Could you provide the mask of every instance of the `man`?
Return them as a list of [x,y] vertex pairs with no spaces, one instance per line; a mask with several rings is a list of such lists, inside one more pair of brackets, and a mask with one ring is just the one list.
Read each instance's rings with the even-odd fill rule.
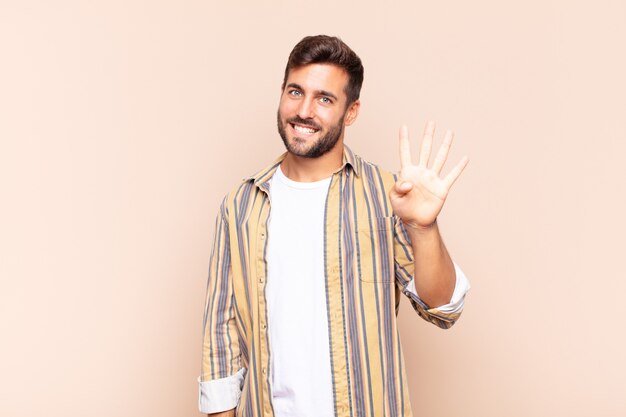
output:
[[399,178],[359,158],[343,143],[344,129],[355,121],[359,112],[363,67],[358,56],[338,38],[323,36],[306,37],[292,50],[286,67],[277,117],[278,131],[288,151],[267,168],[246,179],[225,197],[218,215],[210,263],[204,323],[202,370],[200,378],[199,410],[212,416],[343,417],[412,416],[396,317],[402,292],[422,318],[442,328],[449,328],[458,319],[469,284],[460,269],[451,261],[438,230],[436,219],[452,185],[468,162],[465,156],[444,179],[440,176],[453,136],[449,130],[432,164],[428,166],[435,124],[428,123],[417,164],[412,163],[406,126],[400,130],[401,169]]

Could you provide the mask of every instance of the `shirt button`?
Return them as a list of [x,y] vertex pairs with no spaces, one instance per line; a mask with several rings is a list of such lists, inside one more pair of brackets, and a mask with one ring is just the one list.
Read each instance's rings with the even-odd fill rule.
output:
[[262,277],[260,278],[259,279],[259,283],[261,283],[261,285],[264,281]]
[[261,235],[261,239],[265,239],[265,233],[262,233]]
[[266,368],[262,368],[262,372],[265,376],[266,372]]
[[266,330],[267,327],[266,324],[262,324],[262,326],[261,326],[263,330]]

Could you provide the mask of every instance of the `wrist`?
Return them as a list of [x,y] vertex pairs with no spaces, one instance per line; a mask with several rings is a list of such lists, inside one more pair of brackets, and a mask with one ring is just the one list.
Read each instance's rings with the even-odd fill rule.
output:
[[437,224],[437,220],[433,221],[431,224],[427,225],[421,225],[414,221],[409,221],[401,219],[402,223],[403,222],[405,226],[407,226],[408,230],[413,230],[417,232],[427,232],[431,231],[435,229]]

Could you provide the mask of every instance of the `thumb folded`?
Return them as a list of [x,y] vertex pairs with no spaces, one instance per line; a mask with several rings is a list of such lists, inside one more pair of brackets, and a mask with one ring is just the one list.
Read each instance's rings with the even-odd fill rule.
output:
[[413,188],[413,184],[410,182],[402,181],[398,181],[400,182],[396,182],[395,187],[396,191],[400,194],[405,194],[409,192]]

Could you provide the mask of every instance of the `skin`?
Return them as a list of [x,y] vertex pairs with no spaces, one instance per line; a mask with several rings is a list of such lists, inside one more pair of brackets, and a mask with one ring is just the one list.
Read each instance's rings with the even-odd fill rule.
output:
[[208,414],[209,417],[235,417],[236,414],[235,413],[236,409],[232,409],[224,412]]
[[442,240],[436,220],[441,211],[452,186],[468,163],[469,159],[465,155],[452,169],[447,176],[441,178],[441,171],[446,161],[454,135],[452,131],[448,130],[431,167],[428,166],[436,123],[430,121],[426,126],[417,165],[412,163],[407,126],[400,128],[400,153],[401,169],[398,181],[390,192],[390,199],[395,214],[406,224],[411,239],[414,258],[414,273],[416,290],[422,300],[431,307],[437,307],[449,303],[455,286],[456,280],[453,264]]
[[[281,169],[288,178],[301,182],[312,182],[326,178],[341,167],[343,159],[343,143],[345,126],[350,126],[357,118],[361,101],[356,101],[348,105],[344,89],[348,82],[348,74],[337,66],[325,64],[312,64],[291,70],[281,92],[278,113],[278,125],[283,128],[286,138],[288,154],[281,164]],[[324,154],[315,158],[301,156],[316,145],[332,128],[338,128],[340,133],[334,147]],[[308,124],[294,123],[307,128],[309,123],[320,128],[315,133],[309,134],[296,131],[292,123],[287,122],[297,118]]]
[[[328,177],[341,168],[343,160],[344,127],[353,124],[358,115],[360,104],[358,100],[348,105],[344,89],[348,82],[348,75],[344,70],[333,65],[321,64],[312,64],[291,70],[281,94],[277,122],[288,151],[281,165],[284,174],[293,181],[306,182],[317,181]],[[444,178],[440,175],[448,156],[454,133],[448,130],[431,166],[429,162],[436,123],[430,121],[426,126],[417,165],[412,162],[407,126],[403,126],[399,133],[400,163],[401,169],[398,180],[390,192],[390,200],[394,212],[406,225],[411,239],[414,258],[414,273],[416,290],[424,302],[432,308],[449,303],[455,286],[456,278],[453,264],[441,237],[436,220],[454,183],[463,171],[469,160],[465,155]],[[323,154],[315,157],[304,156],[338,126],[340,132],[333,147]],[[303,133],[296,130],[292,124],[316,127],[315,133]],[[234,410],[208,415],[218,417],[235,417]],[[299,123],[288,122],[299,119]]]

